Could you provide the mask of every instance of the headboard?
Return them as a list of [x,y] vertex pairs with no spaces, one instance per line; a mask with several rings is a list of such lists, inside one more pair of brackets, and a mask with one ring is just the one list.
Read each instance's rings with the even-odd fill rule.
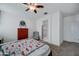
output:
[[18,40],[27,39],[28,37],[28,28],[18,28]]

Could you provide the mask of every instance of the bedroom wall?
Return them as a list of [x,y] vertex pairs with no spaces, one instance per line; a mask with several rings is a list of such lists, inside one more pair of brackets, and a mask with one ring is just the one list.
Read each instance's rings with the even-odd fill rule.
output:
[[32,33],[34,29],[34,21],[29,19],[26,17],[24,17],[23,13],[22,15],[20,14],[15,13],[17,12],[13,12],[1,11],[0,16],[0,36],[1,36],[5,38],[4,40],[5,42],[10,41],[18,40],[17,39],[17,28],[19,28],[19,24],[20,20],[25,20],[27,27],[29,30],[29,38],[33,37],[32,36]]
[[69,16],[64,18],[64,40],[67,41],[71,42],[75,42],[79,43],[79,15],[72,15],[74,16]]
[[54,44],[59,46],[63,41],[63,25],[62,27],[63,23],[63,20],[62,13],[59,11],[56,12],[50,15],[47,15],[40,19],[38,19],[36,23],[38,24],[36,24],[37,26],[36,25],[37,31],[39,31],[41,38],[42,36],[42,29],[41,31],[42,27],[41,29],[42,25],[43,20],[48,20],[48,27],[49,25],[48,31],[48,35],[47,39],[42,39],[45,41],[49,43]]
[[[56,12],[52,15],[52,18],[50,22],[51,22],[51,26],[50,26],[51,31],[50,32],[51,33],[51,36],[52,38],[51,39],[52,39],[52,44],[54,44],[60,46],[60,44],[63,42],[63,16],[62,16],[62,13],[59,11]],[[51,32],[52,31],[52,32]]]

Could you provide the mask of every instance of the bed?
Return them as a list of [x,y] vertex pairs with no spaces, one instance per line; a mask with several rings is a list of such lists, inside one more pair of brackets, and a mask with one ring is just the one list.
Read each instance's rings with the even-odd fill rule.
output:
[[50,49],[48,45],[42,42],[32,39],[28,39],[24,40],[26,39],[18,41],[17,41],[5,43],[0,45],[0,55],[5,56],[45,56],[49,55],[50,51]]
[[[49,46],[48,45],[44,45],[44,46],[34,51],[33,53],[29,54],[29,56],[48,56],[50,52]],[[41,53],[40,54],[40,52],[41,52]]]

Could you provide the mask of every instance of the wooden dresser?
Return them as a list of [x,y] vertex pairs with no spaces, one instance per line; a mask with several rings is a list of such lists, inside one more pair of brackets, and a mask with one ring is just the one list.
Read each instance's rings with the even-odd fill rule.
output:
[[28,28],[18,28],[18,40],[27,39],[28,37]]

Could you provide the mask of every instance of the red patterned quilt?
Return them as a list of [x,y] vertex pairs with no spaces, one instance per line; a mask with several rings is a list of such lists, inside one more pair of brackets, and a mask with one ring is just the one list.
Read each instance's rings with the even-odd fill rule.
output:
[[23,40],[15,42],[8,43],[2,46],[3,55],[17,56],[27,56],[28,55],[37,49],[43,46],[45,44],[41,42],[33,39],[29,39],[27,40]]

